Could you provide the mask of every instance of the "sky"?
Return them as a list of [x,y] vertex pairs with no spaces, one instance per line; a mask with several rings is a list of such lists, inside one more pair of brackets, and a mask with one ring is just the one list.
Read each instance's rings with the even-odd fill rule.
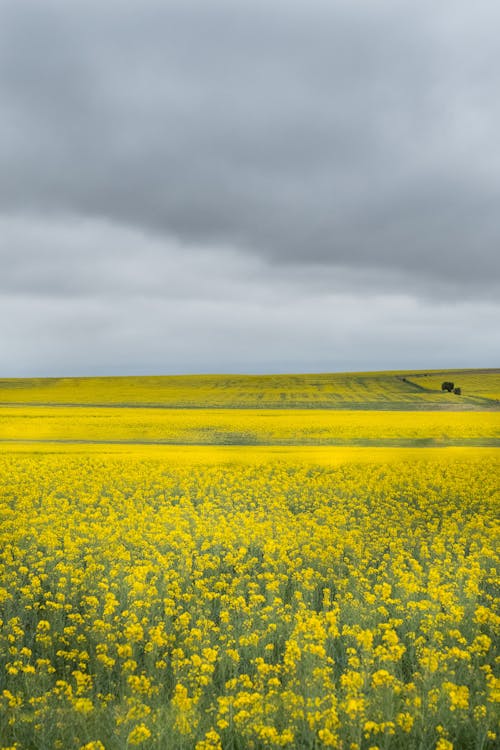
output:
[[218,372],[304,372],[499,366],[500,345],[500,85],[499,6],[496,0],[418,2],[399,0],[117,0],[0,0],[0,377],[159,374]]

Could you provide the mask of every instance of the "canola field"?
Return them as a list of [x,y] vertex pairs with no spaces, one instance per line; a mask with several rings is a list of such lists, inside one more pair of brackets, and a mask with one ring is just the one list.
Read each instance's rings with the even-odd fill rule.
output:
[[[152,749],[339,748],[343,750],[409,748],[496,748],[500,683],[498,676],[498,460],[494,449],[325,449],[321,465],[308,449],[197,448],[143,447],[137,455],[71,451],[65,445],[60,453],[9,452],[0,457],[1,514],[0,747],[111,750],[136,747]],[[247,460],[255,449],[258,461]]]
[[[499,370],[317,375],[0,380],[0,750],[321,750],[493,750],[498,747],[500,690],[499,533]],[[464,396],[439,392],[444,378],[462,384]]]
[[[35,379],[0,379],[0,406],[9,404],[159,406],[182,408],[255,408],[261,409],[300,408],[357,409],[449,409],[454,410],[500,408],[500,369],[483,370],[408,371],[388,372],[254,375],[206,375],[146,377],[45,378]],[[462,388],[461,396],[441,391],[441,383],[447,380]]]
[[428,391],[435,391],[440,389],[441,385],[444,380],[450,380],[462,388],[464,393],[472,394],[476,397],[492,400],[500,401],[500,375],[492,371],[481,371],[473,370],[471,371],[452,371],[421,373],[409,375],[409,381],[424,388]]
[[10,441],[59,442],[142,443],[212,445],[490,445],[500,445],[500,411],[412,411],[281,409],[268,410],[246,409],[183,409],[84,407],[11,407],[0,407],[0,444]]

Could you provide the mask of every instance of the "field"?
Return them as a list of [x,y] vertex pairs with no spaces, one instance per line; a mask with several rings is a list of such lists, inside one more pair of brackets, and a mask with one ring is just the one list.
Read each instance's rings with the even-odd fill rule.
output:
[[410,411],[287,409],[194,409],[82,407],[11,407],[0,407],[0,443],[8,441],[60,442],[141,443],[208,445],[461,445],[500,445],[500,411]]
[[[374,396],[393,378],[405,388],[409,373],[338,376],[355,407],[332,408],[333,390],[317,391],[309,376],[288,376],[290,399],[307,401],[316,408],[292,408],[265,379],[257,388],[225,385],[208,375],[204,404],[199,384],[146,383],[108,379],[70,387],[67,380],[3,386],[0,413],[0,749],[121,750],[137,747],[147,750],[237,750],[275,748],[378,750],[492,750],[498,746],[499,659],[496,649],[500,627],[498,584],[498,452],[499,424],[492,371],[454,378],[477,388],[464,409],[454,395],[435,393],[448,407],[397,409],[388,389],[386,403]],[[365,379],[374,411],[353,400]],[[448,379],[441,373],[414,377]]]
[[[500,407],[500,369],[470,370],[328,374],[294,375],[208,375],[160,377],[9,379],[0,380],[0,406],[4,404],[82,405],[161,406],[181,408],[240,408],[405,409],[480,409]],[[441,392],[441,383],[446,380],[452,381],[463,390],[461,396]]]

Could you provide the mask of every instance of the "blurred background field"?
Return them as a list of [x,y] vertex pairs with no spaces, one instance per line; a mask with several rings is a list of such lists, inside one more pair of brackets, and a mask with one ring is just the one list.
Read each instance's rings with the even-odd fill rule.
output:
[[425,411],[301,409],[193,409],[28,406],[24,407],[0,407],[0,441],[67,441],[107,443],[149,443],[191,445],[289,445],[444,446],[448,445],[495,446],[500,445],[500,411]]
[[[448,409],[457,410],[498,409],[500,405],[500,369],[484,370],[465,370],[269,375],[211,375],[142,377],[11,379],[0,380],[0,404],[73,404],[138,406],[142,405],[193,408],[298,408],[359,409]],[[461,388],[461,395],[441,392],[441,383],[446,380]]]
[[[460,371],[437,371],[252,376],[242,375],[216,375],[102,378],[18,379],[0,381],[0,442],[5,448],[11,441],[146,444],[237,446],[329,446],[382,446],[389,447],[498,446],[500,441],[500,370],[464,370]],[[460,394],[443,392],[440,385],[448,380],[461,390]]]

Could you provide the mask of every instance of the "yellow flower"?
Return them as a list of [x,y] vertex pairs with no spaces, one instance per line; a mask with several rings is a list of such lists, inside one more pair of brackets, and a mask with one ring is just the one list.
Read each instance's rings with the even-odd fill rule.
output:
[[461,685],[457,685],[451,682],[445,681],[443,687],[449,698],[451,712],[460,709],[467,710],[469,706],[469,690],[467,686]]
[[91,700],[87,698],[80,697],[73,700],[73,705],[76,711],[85,715],[91,713],[94,709],[94,707]]
[[435,745],[435,750],[453,750],[453,743],[448,740],[444,738],[440,738],[437,742],[436,747]]
[[144,695],[151,696],[156,690],[152,685],[150,680],[144,675],[139,676],[135,675],[132,675],[127,678],[127,682],[132,692],[140,695]]
[[219,735],[216,731],[212,729],[207,732],[204,739],[196,743],[195,750],[222,750],[221,739]]
[[411,714],[407,712],[398,713],[396,717],[396,724],[401,727],[404,732],[409,733],[413,726],[415,718]]
[[372,683],[374,687],[386,687],[394,685],[395,680],[394,676],[390,674],[387,670],[377,670],[372,676]]
[[131,745],[138,745],[142,743],[151,737],[151,731],[142,723],[136,726],[128,735],[127,742]]

